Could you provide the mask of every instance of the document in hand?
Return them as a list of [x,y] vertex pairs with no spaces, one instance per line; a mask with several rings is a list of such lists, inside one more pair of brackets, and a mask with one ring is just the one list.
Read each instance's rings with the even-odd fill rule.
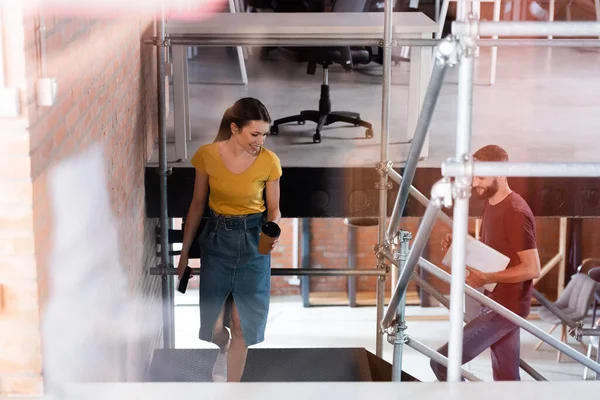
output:
[[[474,269],[476,269],[486,273],[496,272],[504,270],[510,262],[510,258],[487,245],[467,234],[465,260],[466,265]],[[448,267],[452,268],[452,246],[451,244],[441,263]],[[484,285],[485,290],[492,291],[495,289],[496,283]]]

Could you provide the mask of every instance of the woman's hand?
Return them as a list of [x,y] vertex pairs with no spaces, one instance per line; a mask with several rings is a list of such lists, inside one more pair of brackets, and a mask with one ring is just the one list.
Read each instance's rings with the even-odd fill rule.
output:
[[[177,270],[178,272],[178,279],[180,280],[182,277],[185,270],[188,265],[188,257],[183,255],[181,255],[179,259]],[[192,276],[193,275],[190,275],[190,279]]]

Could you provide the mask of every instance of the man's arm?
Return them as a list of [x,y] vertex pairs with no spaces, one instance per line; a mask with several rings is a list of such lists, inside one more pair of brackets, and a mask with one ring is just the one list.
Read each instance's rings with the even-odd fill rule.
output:
[[517,253],[521,262],[517,265],[511,268],[498,272],[486,274],[487,283],[518,283],[538,278],[540,275],[541,269],[541,265],[537,249],[530,249]]

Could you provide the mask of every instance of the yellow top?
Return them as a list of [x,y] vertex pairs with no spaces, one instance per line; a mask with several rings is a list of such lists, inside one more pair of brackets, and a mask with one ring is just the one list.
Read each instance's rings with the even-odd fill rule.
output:
[[191,164],[198,170],[204,171],[209,176],[209,207],[220,215],[242,215],[265,212],[266,207],[263,194],[267,181],[273,181],[279,179],[282,174],[281,162],[275,153],[262,147],[253,163],[244,172],[237,174],[230,171],[223,162],[218,147],[218,141],[200,147],[191,160]]

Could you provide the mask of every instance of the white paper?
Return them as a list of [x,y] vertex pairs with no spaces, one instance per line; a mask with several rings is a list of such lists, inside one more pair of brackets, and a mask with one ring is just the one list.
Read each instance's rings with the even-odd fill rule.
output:
[[[468,234],[466,242],[465,262],[467,266],[485,273],[491,273],[505,270],[510,261],[510,258],[471,236]],[[446,266],[452,268],[452,244],[441,262]],[[497,283],[485,284],[484,288],[489,291],[493,291]]]

